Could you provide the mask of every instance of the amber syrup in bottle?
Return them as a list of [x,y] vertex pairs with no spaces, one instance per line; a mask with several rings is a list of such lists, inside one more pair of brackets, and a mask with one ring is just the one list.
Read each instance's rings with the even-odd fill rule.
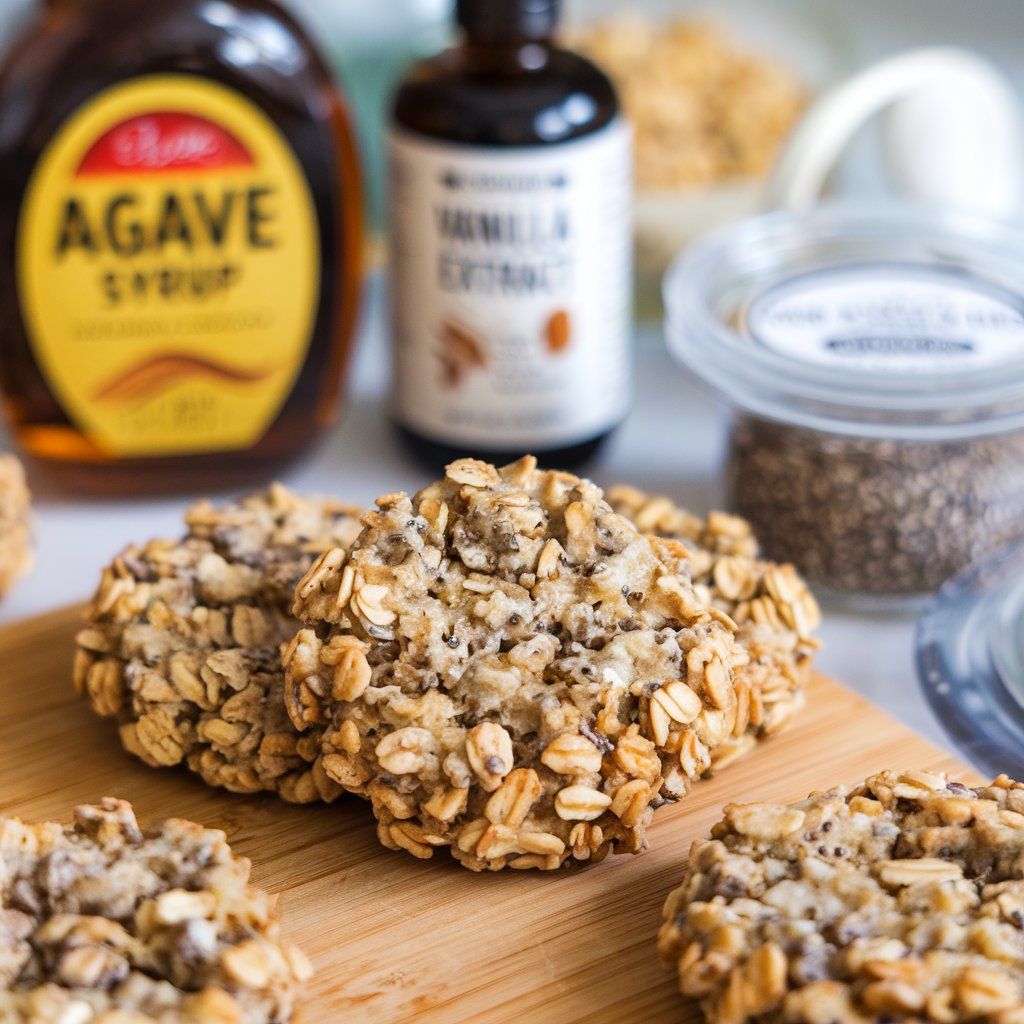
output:
[[462,39],[455,47],[415,65],[401,83],[394,98],[389,145],[391,218],[391,315],[394,375],[393,418],[414,454],[434,467],[468,454],[504,463],[529,450],[547,464],[568,467],[590,458],[627,413],[631,397],[631,137],[609,79],[589,61],[554,44],[559,8],[557,0],[459,0],[456,11]]
[[0,69],[0,255],[9,270],[0,284],[0,383],[16,440],[67,488],[112,494],[223,486],[264,479],[318,437],[337,415],[340,384],[349,354],[360,282],[361,185],[349,118],[337,86],[304,30],[276,3],[266,0],[49,0],[9,50]]

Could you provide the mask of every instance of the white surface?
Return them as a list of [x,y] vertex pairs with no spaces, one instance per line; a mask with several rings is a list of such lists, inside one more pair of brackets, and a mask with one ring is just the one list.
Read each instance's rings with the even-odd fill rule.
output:
[[[603,485],[622,481],[669,495],[696,511],[705,511],[717,501],[726,422],[711,400],[690,383],[671,361],[657,332],[649,331],[638,341],[638,394],[644,396],[602,457],[587,473]],[[0,607],[0,621],[10,621],[88,597],[103,565],[125,544],[159,535],[178,536],[182,508],[196,495],[157,501],[84,501],[38,493],[38,554],[36,567]],[[431,475],[404,458],[391,433],[385,405],[386,336],[382,326],[380,289],[374,285],[368,293],[367,315],[344,419],[314,456],[282,477],[287,484],[302,491],[333,494],[365,505],[379,494],[398,489],[414,490],[428,482]],[[918,691],[912,667],[913,620],[829,614],[822,631],[826,646],[817,664],[936,742],[944,742]]]

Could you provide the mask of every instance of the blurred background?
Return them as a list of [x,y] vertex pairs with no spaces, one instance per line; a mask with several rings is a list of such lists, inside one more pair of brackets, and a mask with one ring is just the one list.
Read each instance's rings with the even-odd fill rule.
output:
[[[593,21],[619,20],[627,9],[634,16],[705,16],[710,12],[741,41],[757,51],[781,58],[813,90],[832,83],[872,60],[910,47],[949,44],[971,48],[995,61],[1024,92],[1024,59],[1020,56],[1024,34],[1024,5],[1018,0],[979,0],[971,5],[958,0],[862,0],[854,5],[841,0],[637,0],[628,4],[612,0],[566,0],[571,26],[584,26]],[[368,201],[374,225],[382,224],[384,177],[382,172],[384,112],[391,87],[413,58],[432,53],[451,38],[453,0],[388,0],[384,3],[367,3],[363,0],[285,0],[284,5],[291,8],[314,32],[325,52],[333,59],[357,113],[369,186]],[[867,139],[848,164],[842,179],[844,190],[869,190],[879,188]],[[32,7],[34,0],[1,0],[0,5],[0,46]]]
[[[662,339],[658,287],[667,263],[705,229],[756,214],[772,204],[764,185],[791,130],[818,95],[885,57],[920,47],[954,45],[991,61],[1024,102],[1024,0],[684,0],[566,0],[566,42],[594,59],[614,79],[636,132],[637,379],[638,403],[591,474],[603,485],[624,481],[667,494],[698,512],[721,504],[728,422],[720,406],[674,366]],[[357,352],[342,421],[313,458],[298,462],[283,477],[299,491],[343,493],[347,500],[364,503],[398,486],[414,491],[432,475],[406,458],[394,441],[387,408],[389,331],[385,314],[385,147],[388,100],[394,86],[413,60],[437,52],[453,38],[453,0],[282,0],[313,34],[333,65],[355,112],[365,177],[370,274],[365,288]],[[96,503],[38,486],[34,488],[40,514],[38,569],[3,606],[0,618],[13,619],[88,595],[103,564],[126,540],[180,532],[181,507],[195,496]],[[848,611],[828,617],[822,666],[933,738],[942,737],[912,682],[913,619],[886,614],[869,623]],[[1011,116],[972,134],[967,103],[954,118],[948,102],[901,147],[940,182],[963,172],[962,198],[977,200],[1004,221],[1020,220],[1024,194],[1021,151],[1007,163],[1007,201],[999,205],[983,180],[1001,140],[1022,138]],[[859,196],[889,192],[883,134],[876,125],[860,132],[826,187],[830,193]],[[0,47],[8,40],[40,0],[0,0]],[[52,581],[59,573],[64,588],[56,599]]]

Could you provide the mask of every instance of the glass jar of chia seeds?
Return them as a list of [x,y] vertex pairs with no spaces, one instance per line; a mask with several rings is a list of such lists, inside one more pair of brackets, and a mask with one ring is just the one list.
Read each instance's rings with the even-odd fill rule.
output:
[[735,511],[751,520],[769,557],[790,561],[821,588],[863,604],[909,603],[936,590],[943,580],[1024,534],[1024,233],[996,222],[934,209],[825,205],[809,213],[767,213],[709,237],[680,256],[665,279],[666,333],[671,350],[696,377],[716,392],[733,410],[728,462],[729,498]]

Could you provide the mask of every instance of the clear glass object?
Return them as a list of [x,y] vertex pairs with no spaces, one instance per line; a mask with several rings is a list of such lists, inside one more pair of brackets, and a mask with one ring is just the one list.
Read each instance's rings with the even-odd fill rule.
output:
[[1024,547],[1018,546],[999,551],[986,561],[952,579],[942,587],[919,621],[916,639],[916,667],[921,688],[933,711],[950,738],[974,764],[993,774],[1005,772],[1018,779],[1024,770]]
[[666,336],[671,350],[696,378],[715,392],[733,412],[728,470],[731,507],[752,520],[769,557],[794,562],[818,587],[859,605],[919,604],[951,576],[1024,534],[1024,234],[1001,224],[951,212],[891,206],[832,205],[807,214],[779,213],[757,217],[711,236],[679,257],[665,278]]

